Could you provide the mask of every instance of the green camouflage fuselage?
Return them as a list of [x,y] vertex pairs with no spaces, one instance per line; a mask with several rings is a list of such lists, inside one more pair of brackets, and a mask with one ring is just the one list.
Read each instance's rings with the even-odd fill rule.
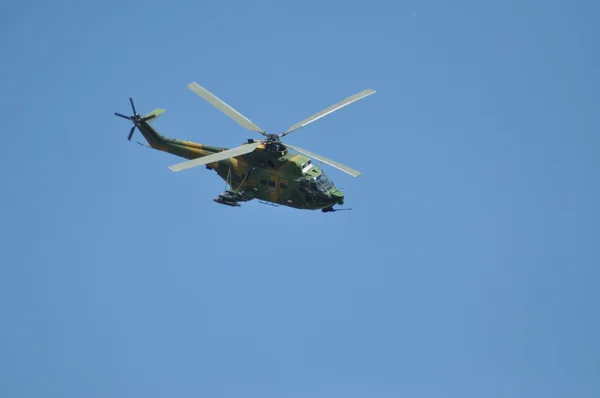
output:
[[[232,189],[240,192],[245,200],[256,199],[272,203],[300,209],[320,209],[329,208],[336,204],[343,204],[344,198],[343,193],[336,188],[321,169],[313,165],[311,159],[303,155],[289,153],[284,146],[281,151],[268,150],[263,143],[254,151],[248,154],[208,164],[207,168],[215,171],[220,177],[231,185]],[[173,139],[162,136],[147,121],[142,121],[138,127],[151,148],[169,153],[187,159],[193,159],[209,155],[226,150],[227,148],[205,145],[188,141]],[[164,111],[157,109],[149,114],[161,115]]]

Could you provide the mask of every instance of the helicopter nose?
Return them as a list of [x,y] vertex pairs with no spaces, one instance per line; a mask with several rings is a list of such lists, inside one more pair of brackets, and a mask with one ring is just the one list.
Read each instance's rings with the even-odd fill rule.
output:
[[337,204],[342,205],[344,202],[344,194],[340,191],[336,189],[331,194],[332,198],[335,199]]

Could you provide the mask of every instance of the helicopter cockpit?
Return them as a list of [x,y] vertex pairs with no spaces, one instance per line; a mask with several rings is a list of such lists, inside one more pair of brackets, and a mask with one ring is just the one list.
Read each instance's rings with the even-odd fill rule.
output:
[[334,185],[331,180],[329,180],[326,174],[322,171],[320,175],[310,178],[302,178],[300,181],[300,186],[301,190],[318,191],[322,193],[326,193],[333,189]]
[[328,178],[324,172],[323,171],[320,175],[313,179],[314,180],[319,191],[324,192],[329,192],[334,186],[332,182]]

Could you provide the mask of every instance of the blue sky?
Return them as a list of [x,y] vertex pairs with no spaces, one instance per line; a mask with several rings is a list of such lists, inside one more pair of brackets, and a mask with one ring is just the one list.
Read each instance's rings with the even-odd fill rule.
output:
[[[34,2],[10,2],[1,15],[0,105],[3,110],[2,192],[0,206],[2,261],[0,269],[0,394],[4,397],[161,397],[184,396],[237,397],[597,397],[600,392],[599,250],[598,115],[600,92],[598,38],[599,3],[590,1],[453,1],[417,1],[189,2]],[[185,88],[190,81],[198,81],[266,130],[277,132],[361,89],[374,88],[377,93],[288,136],[287,141],[359,169],[364,174],[356,179],[326,166],[329,177],[344,190],[351,211],[327,214],[247,203],[240,208],[223,207],[211,201],[224,187],[215,174],[201,168],[174,174],[166,167],[181,160],[126,141],[130,125],[112,112],[129,113],[129,95],[142,114],[158,107],[168,110],[154,126],[167,136],[231,148],[255,137]]]

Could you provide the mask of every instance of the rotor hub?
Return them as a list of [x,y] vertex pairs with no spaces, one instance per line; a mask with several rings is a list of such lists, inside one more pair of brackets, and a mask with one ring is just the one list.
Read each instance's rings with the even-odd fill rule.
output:
[[266,134],[267,140],[267,141],[274,142],[280,142],[280,135],[278,134]]

